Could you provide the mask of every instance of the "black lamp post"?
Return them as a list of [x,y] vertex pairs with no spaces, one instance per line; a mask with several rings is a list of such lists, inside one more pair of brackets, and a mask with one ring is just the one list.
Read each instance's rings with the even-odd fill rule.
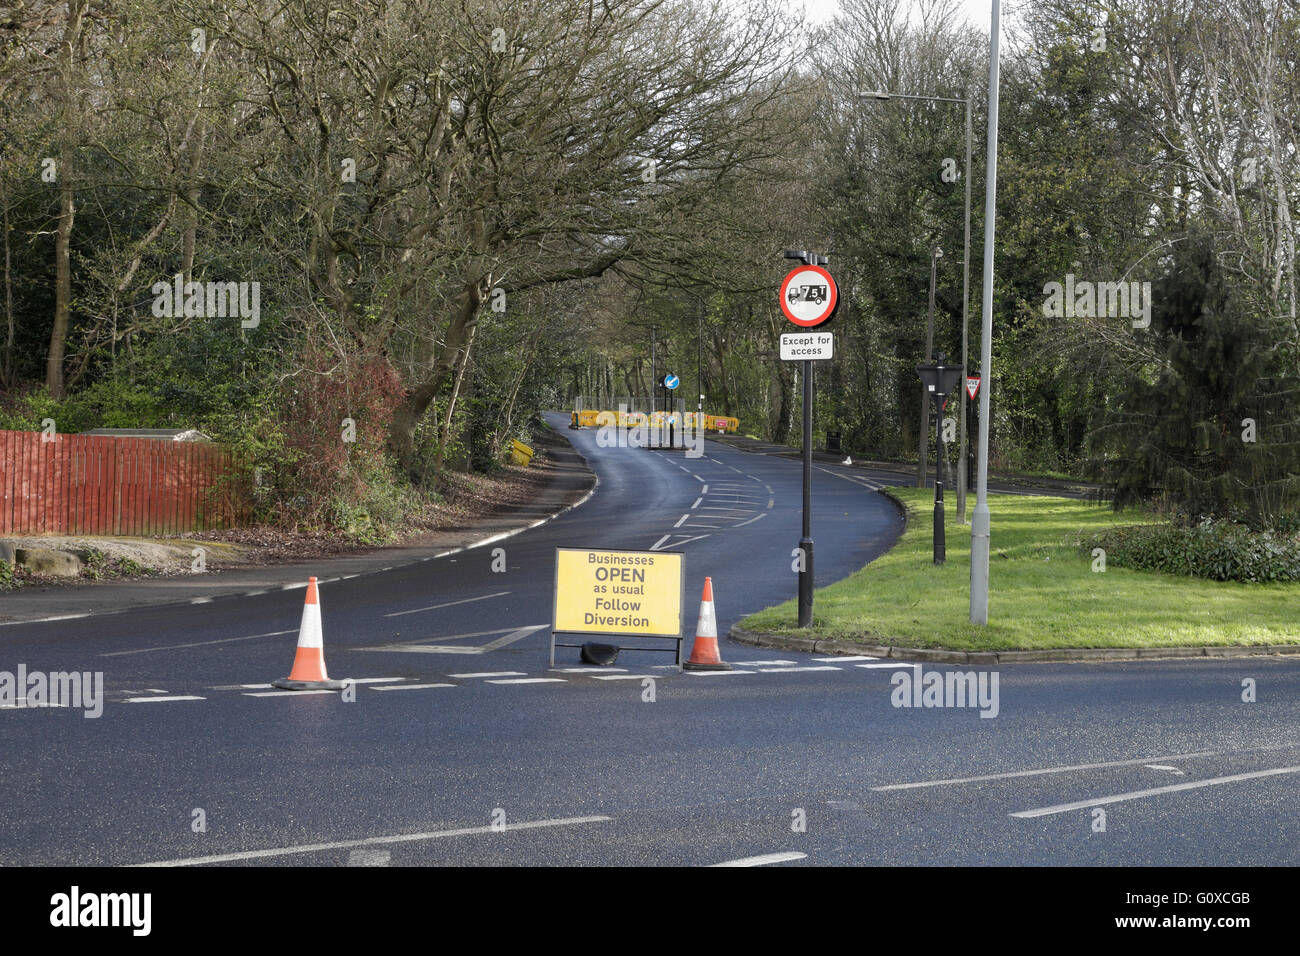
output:
[[[960,365],[946,366],[944,353],[938,353],[936,363],[916,365],[916,369],[927,395],[934,395],[936,407],[936,445],[940,456],[939,461],[945,460],[946,454],[942,437],[942,409],[946,398],[960,382],[964,372]],[[936,466],[933,560],[934,564],[943,564],[946,558],[946,541],[944,523],[943,485],[937,460]]]

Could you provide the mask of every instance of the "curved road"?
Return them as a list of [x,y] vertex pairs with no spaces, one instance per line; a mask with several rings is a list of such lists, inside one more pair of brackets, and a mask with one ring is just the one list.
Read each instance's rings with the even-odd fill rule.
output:
[[[740,860],[821,864],[1300,863],[1299,663],[1272,659],[1018,666],[970,673],[998,694],[981,707],[895,707],[897,663],[768,652],[722,642],[728,674],[678,673],[663,654],[625,652],[614,670],[583,669],[569,650],[550,671],[546,658],[555,546],[675,550],[686,555],[688,634],[705,574],[713,578],[721,634],[744,614],[794,595],[791,551],[799,539],[800,464],[709,442],[702,457],[598,446],[595,431],[568,432],[600,477],[590,501],[544,525],[492,546],[321,587],[326,654],[331,676],[358,679],[354,694],[280,694],[267,685],[290,668],[302,599],[298,590],[9,628],[0,633],[0,671],[103,671],[107,701],[98,720],[73,709],[19,708],[0,710],[0,864],[177,864],[711,864]],[[818,466],[814,529],[819,584],[843,577],[888,547],[902,526],[896,510],[861,473]],[[1242,701],[1242,680],[1256,681],[1257,700]]]

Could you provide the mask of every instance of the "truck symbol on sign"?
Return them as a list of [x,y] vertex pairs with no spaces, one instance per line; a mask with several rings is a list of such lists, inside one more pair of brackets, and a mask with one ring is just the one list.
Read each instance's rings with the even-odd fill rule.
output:
[[822,305],[827,299],[828,286],[824,284],[792,286],[787,293],[787,298],[790,303],[804,301]]

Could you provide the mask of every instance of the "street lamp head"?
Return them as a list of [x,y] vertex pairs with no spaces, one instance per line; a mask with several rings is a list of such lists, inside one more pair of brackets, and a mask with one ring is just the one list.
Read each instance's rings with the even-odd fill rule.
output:
[[783,255],[784,258],[802,261],[805,261],[808,255],[806,250],[795,250],[785,249]]
[[943,253],[942,248],[936,247],[933,251],[934,258],[943,258]]
[[869,91],[860,95],[864,98],[872,98],[880,100],[887,100],[891,98],[891,94],[883,91]]
[[813,260],[809,264],[824,266],[829,263],[828,257],[823,255],[816,255],[810,258]]

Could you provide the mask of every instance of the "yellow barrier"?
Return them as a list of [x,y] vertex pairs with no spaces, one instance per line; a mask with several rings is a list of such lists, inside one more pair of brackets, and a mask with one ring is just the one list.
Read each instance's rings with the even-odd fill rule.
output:
[[511,447],[511,459],[513,464],[527,467],[535,453],[534,449],[516,440],[512,440]]
[[[650,413],[589,410],[571,412],[571,427],[608,427],[631,428],[639,425],[666,429],[669,419],[679,427],[696,428],[697,412],[673,413],[658,411]],[[733,433],[739,430],[739,420],[733,417],[704,414],[702,418],[705,430],[723,433]]]

